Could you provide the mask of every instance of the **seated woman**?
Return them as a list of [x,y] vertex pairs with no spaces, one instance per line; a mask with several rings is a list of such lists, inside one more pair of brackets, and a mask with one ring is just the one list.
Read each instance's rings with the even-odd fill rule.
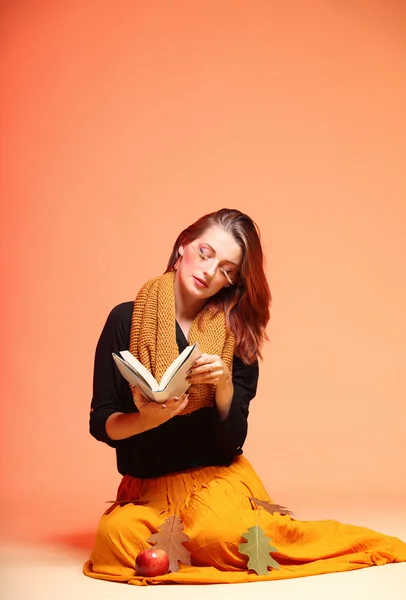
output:
[[[223,209],[204,216],[180,233],[175,243],[165,273],[147,282],[133,301],[120,304],[111,311],[100,337],[95,354],[94,389],[90,417],[90,432],[97,439],[116,449],[118,471],[122,476],[115,503],[101,518],[91,556],[84,566],[84,573],[90,577],[145,585],[146,580],[137,574],[135,563],[138,553],[151,546],[147,540],[172,514],[180,517],[189,540],[185,545],[190,552],[191,565],[181,564],[178,572],[151,578],[146,582],[211,583],[255,581],[350,570],[373,565],[406,560],[406,543],[361,527],[344,525],[334,521],[302,522],[277,512],[258,511],[258,506],[252,498],[272,502],[242,450],[246,438],[249,406],[256,393],[261,349],[266,336],[271,297],[263,266],[263,254],[257,227],[248,216],[236,210]],[[188,394],[161,404],[147,400],[120,375],[111,356],[127,348],[159,381],[167,367],[185,347],[196,340],[203,353],[190,369]],[[281,568],[260,576],[248,569],[247,556],[239,552],[243,534],[258,522],[277,550],[272,555]]]

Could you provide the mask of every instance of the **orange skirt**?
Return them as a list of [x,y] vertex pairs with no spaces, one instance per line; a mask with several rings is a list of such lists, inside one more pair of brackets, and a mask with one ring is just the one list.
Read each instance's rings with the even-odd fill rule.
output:
[[[406,561],[406,544],[397,538],[384,535],[363,527],[342,524],[334,520],[314,521],[301,521],[277,513],[271,514],[262,509],[258,512],[249,497],[272,502],[259,478],[245,457],[239,455],[229,467],[207,467],[150,479],[137,479],[125,475],[119,487],[117,501],[136,499],[137,503],[115,504],[106,511],[100,521],[90,559],[84,565],[84,574],[94,578],[139,585],[173,583],[191,584],[222,583],[233,583],[282,579],[352,570],[374,565]],[[191,552],[192,566],[180,565],[180,571],[161,576],[145,578],[137,575],[135,567],[137,553],[152,546],[146,541],[152,533],[156,533],[167,517],[174,514],[180,516],[190,541],[185,544]],[[258,517],[260,526],[271,539],[278,552],[272,552],[272,556],[281,566],[280,570],[270,570],[268,574],[261,576],[247,569],[247,557],[239,552],[242,534],[257,523]]]

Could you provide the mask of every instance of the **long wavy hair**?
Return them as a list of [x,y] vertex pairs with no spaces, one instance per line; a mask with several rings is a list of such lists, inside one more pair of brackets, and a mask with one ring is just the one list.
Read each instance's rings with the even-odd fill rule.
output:
[[242,250],[242,262],[237,283],[229,287],[224,287],[208,301],[202,313],[210,307],[215,313],[221,310],[225,311],[227,327],[233,331],[236,342],[235,353],[247,364],[252,364],[258,357],[262,358],[261,349],[263,342],[268,339],[266,329],[270,316],[271,294],[264,270],[264,258],[261,245],[259,229],[253,220],[245,214],[235,209],[224,209],[204,215],[180,233],[176,240],[165,272],[173,271],[179,259],[179,247],[188,245],[196,239],[202,236],[207,229],[213,226],[221,227],[232,236]]

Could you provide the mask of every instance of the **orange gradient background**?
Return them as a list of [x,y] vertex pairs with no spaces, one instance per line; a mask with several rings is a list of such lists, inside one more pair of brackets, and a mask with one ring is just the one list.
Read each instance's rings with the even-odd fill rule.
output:
[[338,518],[346,505],[389,512],[406,504],[406,235],[406,85],[406,4],[400,0],[354,0],[350,2],[230,0],[201,2],[177,1],[28,0],[4,3],[2,10],[2,209],[2,227],[1,528],[5,537],[35,539],[93,530],[119,482],[114,451],[91,438],[88,431],[94,349],[108,313],[115,304],[134,298],[143,281],[163,272],[177,233],[201,215],[222,207],[236,207],[254,218],[261,230],[274,301],[258,394],[252,405],[246,452],[274,500],[292,508],[299,517]]

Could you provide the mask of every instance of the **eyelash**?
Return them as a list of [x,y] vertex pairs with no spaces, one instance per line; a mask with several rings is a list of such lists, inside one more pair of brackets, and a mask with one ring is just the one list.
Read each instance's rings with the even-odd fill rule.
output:
[[[222,267],[220,267],[220,270],[222,273],[226,278],[231,285],[232,283],[230,276],[229,278],[229,273],[231,273],[231,271],[228,271]],[[202,250],[199,250],[199,255],[202,260],[209,260],[209,258],[208,256],[204,254]]]

